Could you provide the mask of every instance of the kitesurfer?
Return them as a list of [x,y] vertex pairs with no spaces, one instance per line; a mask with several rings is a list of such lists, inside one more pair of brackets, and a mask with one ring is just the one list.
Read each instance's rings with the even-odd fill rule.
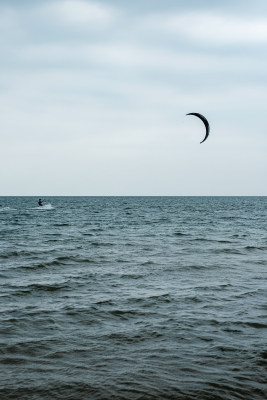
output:
[[42,199],[39,199],[38,204],[39,206],[43,206]]

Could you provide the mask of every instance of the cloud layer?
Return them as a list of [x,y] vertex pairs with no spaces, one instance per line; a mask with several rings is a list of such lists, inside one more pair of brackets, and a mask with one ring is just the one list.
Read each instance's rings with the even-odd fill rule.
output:
[[[265,49],[267,40],[267,19],[261,11],[265,6],[264,1],[258,0],[252,11],[243,7],[242,14],[238,13],[237,1],[215,8],[210,1],[190,2],[167,1],[165,6],[156,1],[145,6],[139,0],[133,5],[118,1],[63,0],[26,2],[22,8],[19,2],[2,2],[0,6],[0,38],[2,58],[0,80],[0,169],[5,172],[1,178],[1,195],[51,194],[74,195],[254,195],[267,195],[263,184],[267,171],[265,157],[267,144],[265,114],[267,99],[267,57]],[[200,146],[204,133],[199,121],[186,117],[186,113],[196,111],[206,114],[211,124],[210,139]]]

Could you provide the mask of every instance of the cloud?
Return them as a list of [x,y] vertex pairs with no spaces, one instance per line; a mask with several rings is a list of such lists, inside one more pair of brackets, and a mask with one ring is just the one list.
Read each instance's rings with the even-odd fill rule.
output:
[[147,30],[159,31],[166,34],[177,35],[188,39],[192,41],[201,42],[203,45],[208,44],[227,45],[246,44],[256,44],[254,43],[265,44],[267,41],[267,19],[263,17],[257,18],[238,17],[231,15],[206,12],[187,12],[179,14],[168,14],[152,15],[143,19],[143,27]]
[[61,22],[78,26],[89,24],[95,26],[111,23],[114,19],[116,14],[113,8],[106,5],[105,6],[101,4],[95,2],[79,0],[66,0],[60,1],[51,2],[41,7],[42,12],[49,14],[50,18],[55,18]]
[[16,10],[12,9],[11,7],[3,6],[2,7],[0,3],[0,40],[1,46],[9,45],[11,41],[17,38],[21,40],[25,40],[25,30],[21,23],[21,19],[19,15]]
[[266,61],[264,57],[260,65],[258,57],[254,58],[244,55],[214,54],[198,51],[191,51],[182,49],[178,50],[156,46],[121,42],[115,42],[111,41],[94,44],[66,44],[62,43],[56,44],[26,44],[22,47],[18,46],[11,49],[5,49],[9,56],[3,60],[2,65],[7,65],[11,67],[10,62],[15,66],[20,65],[25,67],[38,68],[53,68],[60,67],[60,69],[98,67],[127,69],[129,70],[138,69],[156,71],[172,71],[176,72],[183,71],[188,73],[193,72],[201,73],[232,72],[241,72],[247,71],[256,73],[261,70]]
[[24,7],[16,7],[9,4],[0,4],[0,31],[1,35],[0,39],[5,47],[7,43],[11,44],[20,43],[53,43],[75,41],[87,41],[94,38],[89,36],[93,32],[105,32],[105,30],[112,27],[119,17],[119,11],[114,7],[91,1],[79,0],[56,0],[54,1],[26,3]]

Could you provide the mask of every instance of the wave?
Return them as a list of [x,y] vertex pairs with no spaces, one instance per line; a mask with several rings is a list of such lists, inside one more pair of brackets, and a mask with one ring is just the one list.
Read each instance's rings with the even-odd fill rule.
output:
[[69,289],[71,288],[71,285],[69,281],[63,281],[65,282],[57,283],[34,283],[27,285],[22,286],[18,285],[10,285],[10,289],[16,290],[13,294],[16,296],[23,295],[29,295],[27,294],[33,295],[33,292],[51,292]]
[[55,208],[49,203],[42,206],[39,206],[28,209],[30,210],[40,210],[38,211],[51,210]]
[[92,246],[97,246],[95,247],[101,246],[99,247],[104,246],[102,247],[106,246],[108,247],[109,246],[114,246],[114,243],[108,242],[102,242],[94,241],[90,243]]
[[53,226],[55,227],[59,227],[70,226],[70,224],[68,223],[63,223],[65,222],[61,223],[54,223]]
[[4,259],[8,259],[12,257],[30,256],[33,257],[33,256],[37,256],[38,253],[33,253],[32,251],[22,250],[18,251],[14,250],[6,253],[0,254],[0,258]]
[[143,279],[144,277],[144,275],[138,274],[133,274],[127,273],[129,274],[123,274],[119,277],[122,279]]
[[243,251],[239,250],[240,249],[228,248],[223,248],[221,249],[214,249],[211,251],[215,254],[224,254],[222,253],[229,254],[240,255],[244,255]]
[[73,265],[73,263],[82,264],[90,264],[95,262],[94,260],[84,257],[66,256],[60,256],[50,261],[34,264],[15,267],[14,269],[19,270],[32,270],[45,269],[51,267],[64,266]]
[[220,243],[232,244],[233,242],[228,240],[218,239],[211,239],[198,237],[191,240],[194,241],[201,241],[205,242]]
[[266,251],[267,249],[267,247],[265,246],[246,246],[245,249],[249,251],[257,250]]
[[154,265],[155,263],[153,261],[149,260],[147,261],[145,261],[140,264],[142,266],[150,265]]

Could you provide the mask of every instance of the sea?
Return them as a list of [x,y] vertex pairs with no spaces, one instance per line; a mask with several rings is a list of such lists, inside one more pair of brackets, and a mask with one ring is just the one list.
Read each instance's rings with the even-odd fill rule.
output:
[[267,244],[267,197],[46,197],[43,207],[38,207],[38,197],[0,197],[0,400],[58,400],[124,399],[131,400],[173,399],[194,400],[254,400],[267,398],[267,298],[266,294]]

